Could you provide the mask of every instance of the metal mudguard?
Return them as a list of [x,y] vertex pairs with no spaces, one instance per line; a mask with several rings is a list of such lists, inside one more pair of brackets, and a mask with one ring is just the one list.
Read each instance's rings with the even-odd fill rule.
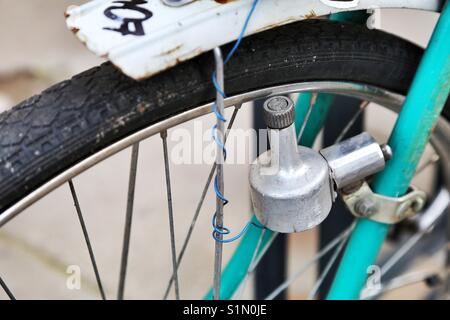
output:
[[[135,79],[144,79],[213,48],[237,39],[252,4],[253,0],[216,1],[212,0],[198,0],[178,7],[168,6],[161,0],[95,0],[81,6],[72,6],[66,11],[67,25],[86,46],[97,55],[106,57],[126,74]],[[355,0],[343,1],[321,0],[260,0],[247,29],[247,35],[296,21],[343,11],[377,8],[409,8],[438,11],[443,6],[443,0]]]

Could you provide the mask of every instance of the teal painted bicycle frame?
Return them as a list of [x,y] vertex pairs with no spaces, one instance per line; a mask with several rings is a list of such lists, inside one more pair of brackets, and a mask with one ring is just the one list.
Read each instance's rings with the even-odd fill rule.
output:
[[[389,144],[393,150],[394,156],[387,164],[385,170],[377,176],[372,186],[374,191],[380,194],[395,197],[403,195],[407,190],[413,176],[426,144],[442,110],[450,90],[450,6],[448,3],[443,10],[436,26],[429,44],[425,52],[389,140]],[[367,277],[367,268],[374,264],[390,226],[365,219],[359,219],[351,236],[334,281],[327,298],[332,299],[358,299]],[[221,299],[230,299],[238,288],[246,274],[261,234],[261,230],[255,227],[250,227],[247,233],[243,238],[224,271],[222,276]],[[317,134],[322,127],[332,96],[324,94],[320,94],[308,120],[301,144],[311,146]],[[296,124],[302,123],[308,109],[309,94],[301,94],[296,106]],[[266,231],[260,249],[260,253],[268,242],[273,233]],[[204,298],[211,299],[211,292]],[[347,15],[342,19],[348,19]]]
[[[392,160],[388,161],[384,171],[377,175],[372,187],[374,191],[380,194],[393,197],[402,196],[407,191],[432,130],[436,124],[450,91],[450,7],[448,3],[442,12],[415,76],[388,143],[391,147],[394,155]],[[358,299],[367,277],[367,268],[374,264],[390,226],[365,219],[359,219],[350,239],[327,299]]]

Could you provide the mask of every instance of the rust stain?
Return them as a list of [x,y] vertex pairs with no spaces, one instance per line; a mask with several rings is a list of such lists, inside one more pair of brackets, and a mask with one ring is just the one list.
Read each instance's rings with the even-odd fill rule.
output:
[[317,15],[314,10],[311,10],[310,12],[305,15],[304,16],[305,19],[313,19],[317,17]]
[[282,21],[277,23],[267,24],[264,26],[251,33],[254,34],[271,29],[287,24],[297,21],[299,19],[290,17]]
[[225,4],[229,3],[233,1],[236,1],[234,0],[216,0],[214,1],[220,4]]
[[300,21],[307,19],[321,19],[322,17],[323,16],[319,16],[312,10],[311,12],[306,15],[302,18],[297,16],[292,16],[287,18],[282,21],[276,23],[268,24],[252,32],[252,34],[260,33],[260,32],[275,28],[284,25]]
[[173,48],[165,51],[160,54],[159,56],[171,55],[172,54],[179,50],[183,45],[181,44]]
[[145,102],[141,102],[136,106],[136,111],[137,109],[138,113],[143,114],[145,111],[147,107],[147,104]]

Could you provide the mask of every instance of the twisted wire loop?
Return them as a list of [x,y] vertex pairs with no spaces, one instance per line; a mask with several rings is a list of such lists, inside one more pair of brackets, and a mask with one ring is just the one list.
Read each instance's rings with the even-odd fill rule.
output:
[[[239,233],[227,239],[223,239],[223,236],[231,234],[231,230],[223,225],[219,226],[217,223],[217,212],[214,212],[212,219],[212,225],[213,229],[212,234],[213,239],[217,242],[224,243],[229,243],[234,241],[243,236],[251,225],[253,225],[259,228],[264,228],[264,227],[253,222],[249,221]],[[245,35],[249,23],[253,13],[259,1],[260,0],[254,0],[251,8],[247,16],[243,27],[239,36],[231,50],[228,53],[223,63],[225,66],[233,56]],[[218,137],[218,124],[215,124],[212,129],[212,137],[215,142],[223,152],[223,162],[225,162],[227,154],[225,145],[223,141],[223,137]],[[217,198],[222,202],[224,206],[230,202],[221,191],[218,184],[217,174],[214,179],[214,191]],[[219,84],[215,70],[212,75],[212,82],[216,91],[222,98],[226,98],[226,94]],[[226,124],[227,119],[219,112],[216,101],[212,106],[212,111],[216,117],[217,120]]]

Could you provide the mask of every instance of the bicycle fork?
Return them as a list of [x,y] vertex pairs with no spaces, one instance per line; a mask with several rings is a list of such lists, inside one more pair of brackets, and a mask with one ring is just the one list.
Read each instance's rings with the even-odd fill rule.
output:
[[[394,156],[387,164],[385,169],[377,175],[373,185],[374,191],[379,194],[392,197],[398,197],[406,193],[430,135],[438,120],[450,91],[450,42],[448,38],[450,31],[450,7],[448,3],[444,8],[417,71],[388,143],[392,148]],[[363,218],[360,218],[351,236],[327,299],[357,299],[365,283],[368,268],[374,264],[389,229],[389,224],[382,223]]]

